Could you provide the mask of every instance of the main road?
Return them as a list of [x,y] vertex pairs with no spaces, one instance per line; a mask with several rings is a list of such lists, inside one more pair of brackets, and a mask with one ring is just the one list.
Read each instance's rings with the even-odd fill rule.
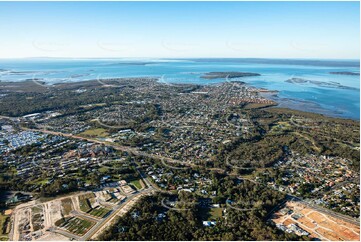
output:
[[[171,163],[176,163],[181,164],[186,166],[197,167],[198,165],[180,161],[158,155],[152,155],[147,153],[131,147],[115,145],[108,142],[98,140],[80,136],[58,132],[46,130],[34,129],[28,129],[26,130],[37,132],[41,132],[54,135],[67,137],[71,138],[84,140],[92,142],[111,146],[115,149],[132,153],[135,155],[142,156],[162,160],[166,160]],[[354,224],[359,224],[359,220],[346,215],[341,214],[308,202],[302,199],[291,194],[286,193],[288,196],[292,197],[297,201],[302,203],[320,212],[322,212],[338,218]],[[143,175],[139,170],[140,175],[149,187],[153,187],[147,179]],[[222,172],[226,172],[222,169],[218,169]],[[253,180],[247,179],[253,182],[258,183]],[[240,177],[242,180],[246,178]],[[27,128],[22,128],[25,129]]]
[[[267,186],[274,190],[278,191],[285,194],[286,196],[286,200],[289,200],[298,202],[315,210],[321,213],[324,213],[330,216],[332,216],[350,223],[357,225],[359,225],[359,219],[351,217],[350,216],[338,213],[326,208],[317,205],[309,202],[301,198],[288,193],[284,191],[281,191],[276,189],[271,186]],[[257,182],[257,181],[247,178],[239,177],[239,179],[242,179],[250,181],[256,184],[260,184],[265,185],[265,184]],[[281,205],[285,203],[283,201]]]
[[[147,153],[131,147],[112,144],[108,142],[81,136],[59,132],[42,129],[32,129],[21,127],[24,131],[25,130],[44,133],[53,135],[60,136],[77,139],[110,146],[117,150],[128,152],[138,156],[142,156],[160,160],[165,160],[171,163],[181,164],[186,166],[195,167],[199,166],[190,162],[184,162],[170,158],[152,154]],[[359,221],[356,219],[346,215],[340,214],[325,208],[310,203],[302,199],[291,194],[285,193],[294,200],[304,204],[320,212],[328,214],[351,223],[359,225]],[[124,202],[111,212],[107,218],[102,219],[102,221],[96,225],[90,230],[82,237],[80,239],[84,240],[90,238],[89,235],[93,234],[100,228],[118,212],[125,204]],[[149,189],[153,190],[155,188],[153,186],[142,173],[142,172],[137,169],[142,178]],[[13,120],[14,118],[4,116],[0,116],[0,118],[5,118]],[[222,169],[217,169],[221,172],[226,172]],[[127,200],[136,195],[136,193],[127,199]],[[246,179],[253,182],[259,183],[253,180]],[[242,176],[238,178],[245,179]],[[143,192],[147,190],[146,188]]]
[[53,135],[66,137],[96,143],[110,146],[117,150],[123,151],[124,152],[128,152],[138,156],[142,156],[152,158],[152,159],[165,160],[171,163],[175,163],[180,164],[187,166],[192,166],[196,167],[197,165],[196,164],[192,164],[190,161],[184,162],[167,157],[166,157],[159,155],[152,155],[132,147],[113,144],[109,142],[76,135],[65,133],[43,129],[32,129],[24,127],[20,128],[27,131],[39,132]]

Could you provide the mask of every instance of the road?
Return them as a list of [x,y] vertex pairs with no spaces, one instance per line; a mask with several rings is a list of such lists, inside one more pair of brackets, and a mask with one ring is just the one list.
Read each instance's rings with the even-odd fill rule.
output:
[[88,220],[95,222],[98,222],[99,221],[98,218],[96,218],[87,214],[78,212],[79,211],[72,211],[71,214],[78,217]]
[[104,218],[89,230],[85,235],[80,238],[80,240],[84,241],[90,239],[96,232],[100,230],[115,216],[116,216],[116,214],[134,198],[141,195],[149,193],[154,189],[151,188],[147,188],[135,194],[133,194],[126,199],[126,201],[116,206],[109,214],[106,218]]
[[307,206],[308,206],[317,211],[337,218],[353,224],[359,226],[360,224],[360,220],[349,216],[338,213],[326,208],[310,203],[302,199],[298,198],[300,200],[295,200]]
[[265,185],[269,187],[274,190],[278,191],[285,194],[287,196],[286,199],[288,200],[292,200],[296,202],[302,203],[302,204],[311,208],[319,212],[324,213],[331,216],[338,218],[347,222],[357,225],[359,225],[360,222],[359,219],[353,218],[349,216],[338,213],[331,210],[311,203],[299,197],[293,195],[286,192],[283,192],[273,188],[272,186],[269,186],[265,184],[252,180],[248,178],[239,177],[237,178],[242,179],[250,181],[254,183],[259,184]]
[[[39,202],[38,200],[33,200],[31,201],[26,203],[20,204],[14,208],[12,218],[12,225],[11,230],[9,234],[9,239],[11,240],[15,240],[18,236],[18,232],[17,227],[18,229],[19,224],[16,218],[16,213],[17,215],[18,210],[23,209],[31,208],[35,206],[43,206],[44,212],[46,209],[49,201],[48,201],[40,203]],[[51,225],[52,223],[51,215],[49,213],[45,212],[44,215],[45,216],[44,221],[45,228],[43,229],[45,233],[46,226],[47,227]],[[88,192],[80,192],[76,193],[78,194],[68,195],[66,197],[74,198],[75,197]],[[59,200],[63,199],[65,196],[64,196],[60,196],[56,198],[51,201]],[[55,229],[53,228],[49,228],[53,230]],[[72,236],[67,236],[70,237]]]
[[[55,135],[78,139],[85,140],[96,143],[100,143],[106,145],[112,146],[115,149],[132,153],[135,155],[143,156],[155,159],[166,160],[172,163],[176,163],[181,164],[188,166],[196,167],[198,165],[183,162],[181,161],[168,158],[157,155],[151,155],[144,152],[140,151],[135,148],[116,145],[94,139],[68,134],[46,130],[30,129],[32,131],[37,132],[41,132],[50,134]],[[316,210],[344,220],[351,223],[355,224],[359,224],[358,220],[346,215],[339,214],[328,209],[317,206],[291,194],[284,192],[286,195],[293,197],[298,201]],[[139,170],[138,170],[143,179],[149,187],[154,187],[150,183]],[[257,183],[259,183],[255,181],[247,178],[240,177],[238,178],[243,179]],[[222,168],[221,170],[225,172]]]
[[82,236],[79,236],[62,229],[57,227],[53,227],[49,229],[49,231],[63,235],[69,238],[74,239],[80,241],[85,241],[90,239],[97,232],[102,230],[102,228],[116,216],[118,212],[135,198],[142,195],[152,192],[153,188],[146,188],[148,189],[144,189],[137,193],[133,194],[126,198],[126,200],[120,204],[116,205],[113,209],[108,215],[108,216],[99,220],[90,217],[86,215],[82,214],[78,212],[73,213],[74,216],[78,216],[79,217],[97,222],[87,233]]
[[[113,144],[108,142],[76,135],[69,134],[47,130],[39,129],[29,129],[24,127],[20,127],[25,130],[44,133],[59,136],[82,140],[91,142],[110,146],[117,150],[128,152],[138,156],[142,156],[160,160],[165,160],[171,163],[175,163],[180,164],[187,166],[193,167],[197,167],[199,165],[192,164],[189,162],[184,162],[165,157],[158,155],[153,155],[139,150],[135,148]],[[122,208],[128,203],[136,196],[154,190],[159,190],[151,184],[141,171],[135,166],[148,188],[143,190],[136,194],[129,196],[126,201],[121,204],[116,206],[114,210],[105,218],[104,218],[89,230],[85,235],[81,237],[73,235],[67,232],[62,230],[56,229],[54,231],[62,234],[68,237],[73,238],[79,240],[86,240],[90,238],[100,229],[108,223],[119,211]],[[329,215],[346,221],[353,224],[359,225],[359,221],[357,219],[350,217],[346,215],[340,214],[328,209],[318,206],[286,192],[283,192],[290,198],[295,201],[299,202],[314,209],[319,212],[324,213]],[[255,181],[244,177],[238,177],[241,179],[247,180],[252,182],[259,183]],[[8,117],[0,116],[0,118],[7,118],[12,120],[17,118],[12,118]],[[219,169],[220,172],[225,172],[223,169]],[[232,175],[230,174],[226,172],[228,175]],[[273,187],[267,186],[273,189]],[[208,170],[212,170],[211,168]]]
[[57,233],[67,237],[71,239],[77,240],[80,241],[81,239],[81,237],[77,235],[73,234],[61,229],[52,227],[52,228],[49,229],[50,232]]
[[[118,205],[116,205],[106,218],[101,219],[100,221],[95,219],[92,217],[77,212],[76,211],[74,215],[97,222],[85,235],[81,236],[75,235],[57,227],[53,227],[48,230],[53,232],[58,233],[67,237],[81,241],[87,240],[103,227],[125,206],[134,198],[143,194],[149,193],[153,191],[154,187],[136,166],[136,168],[147,187],[137,193],[128,196],[124,202]],[[80,136],[53,131],[36,129],[32,129],[21,127],[24,130],[43,133],[71,138],[78,139],[100,144],[109,145],[108,143],[106,142]],[[117,150],[125,151],[131,153],[135,155],[149,157],[155,159],[165,159],[170,162],[175,163],[180,163],[184,164],[184,162],[176,161],[172,159],[159,156],[155,155],[150,155],[144,152],[139,151],[134,148],[116,145],[110,145]],[[12,119],[9,117],[0,116],[2,118]]]
[[[32,129],[20,126],[22,130],[37,132],[48,134],[52,135],[65,137],[82,140],[105,145],[113,147],[116,151],[117,150],[125,152],[128,152],[138,156],[142,156],[150,158],[155,159],[166,161],[170,163],[179,164],[186,166],[193,167],[198,167],[199,165],[194,164],[189,161],[183,161],[177,160],[159,155],[150,154],[146,152],[141,151],[136,148],[131,147],[127,146],[123,146],[99,140],[81,136],[60,132],[47,130],[45,129]],[[13,117],[1,116],[0,114],[0,118],[8,119],[10,120],[19,119],[22,117],[11,118]],[[218,168],[215,170],[223,171],[225,170]]]
[[32,129],[24,127],[21,127],[21,129],[28,131],[38,132],[48,134],[65,137],[82,140],[105,145],[113,147],[114,149],[119,150],[124,152],[128,152],[138,156],[142,156],[154,159],[163,160],[168,161],[166,162],[177,164],[181,164],[185,166],[197,167],[199,165],[193,164],[189,161],[184,162],[184,161],[177,160],[159,155],[150,154],[139,150],[136,148],[131,147],[127,146],[123,146],[107,142],[108,141],[101,141],[99,140],[86,137],[70,134],[60,132],[41,129]]

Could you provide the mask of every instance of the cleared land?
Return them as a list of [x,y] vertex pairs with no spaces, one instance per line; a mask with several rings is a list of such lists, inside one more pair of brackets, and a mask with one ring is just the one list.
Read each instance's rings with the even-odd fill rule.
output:
[[128,185],[123,186],[121,187],[122,191],[126,194],[131,194],[135,192],[135,190],[131,187]]
[[[91,230],[91,235],[99,229],[103,222],[109,220],[109,215],[113,210],[117,210],[121,206],[120,201],[124,201],[126,197],[121,191],[120,187],[115,188],[108,188],[104,190],[93,192],[80,193],[65,197],[58,198],[50,201],[42,202],[36,200],[21,204],[13,210],[13,234],[10,239],[15,241],[24,240],[62,240],[71,239],[82,240],[88,231]],[[134,198],[130,199],[122,209],[124,211],[137,201],[138,196],[134,196]],[[6,216],[0,213],[0,224],[3,228],[6,217],[9,221],[11,216]],[[0,240],[8,240],[5,235],[0,234]],[[10,223],[7,223],[6,230],[9,234]]]
[[61,202],[63,215],[65,216],[69,215],[72,210],[74,210],[73,206],[73,202],[72,202],[71,198],[64,198],[66,199],[62,199]]
[[360,237],[360,226],[355,225],[325,214],[308,207],[302,204],[295,202],[287,202],[285,206],[290,211],[285,214],[282,211],[282,209],[273,214],[272,221],[277,224],[281,224],[287,227],[291,224],[295,224],[304,230],[310,233],[310,238],[317,238],[323,240],[327,240],[338,241],[342,240],[349,241],[359,241]]

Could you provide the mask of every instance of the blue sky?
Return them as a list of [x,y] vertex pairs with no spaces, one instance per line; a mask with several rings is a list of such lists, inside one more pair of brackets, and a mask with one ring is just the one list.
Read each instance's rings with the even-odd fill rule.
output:
[[318,58],[359,59],[360,45],[360,9],[359,2],[0,2],[0,58],[37,57],[168,57],[250,57],[273,58]]

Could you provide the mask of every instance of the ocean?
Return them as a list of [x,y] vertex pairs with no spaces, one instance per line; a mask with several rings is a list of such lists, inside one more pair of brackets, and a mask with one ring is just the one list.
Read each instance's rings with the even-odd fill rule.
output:
[[217,79],[209,80],[201,78],[204,73],[216,71],[225,72],[234,71],[260,73],[260,76],[245,77],[233,79],[242,81],[255,87],[279,91],[276,97],[271,97],[278,102],[280,107],[287,107],[304,111],[315,112],[334,117],[350,118],[360,120],[360,75],[331,74],[331,72],[347,72],[360,73],[359,60],[323,60],[271,59],[149,59],[76,59],[31,58],[27,59],[0,59],[0,81],[9,81],[40,80],[50,85],[56,83],[82,81],[96,79],[124,77],[160,77],[162,82],[177,83],[210,84],[226,81],[223,79]]

